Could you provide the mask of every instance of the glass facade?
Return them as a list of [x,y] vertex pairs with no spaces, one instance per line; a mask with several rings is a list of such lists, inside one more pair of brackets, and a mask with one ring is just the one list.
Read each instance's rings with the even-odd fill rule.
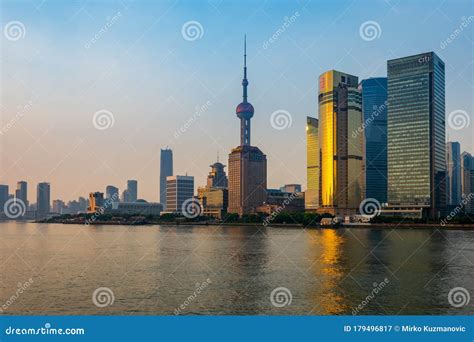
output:
[[310,117],[307,117],[306,133],[307,147],[307,189],[305,193],[305,210],[316,210],[319,206],[320,178],[320,169],[319,165],[320,159],[320,155],[318,131],[318,119]]
[[358,77],[332,70],[321,75],[319,79],[319,141],[321,152],[320,164],[321,168],[321,185],[320,212],[327,212],[335,214],[353,213],[358,207],[364,196],[364,185],[365,181],[363,155],[364,157],[364,134],[354,135],[350,133],[360,129],[363,123],[361,94],[358,90]]
[[[463,152],[461,155],[461,187],[462,197],[470,196],[471,193],[474,193],[474,158],[471,154],[467,152]],[[470,213],[474,213],[474,201],[472,200],[466,204],[466,211]]]
[[431,52],[388,61],[388,103],[387,124],[388,146],[388,198],[389,204],[398,205],[415,205],[430,208],[430,213],[433,217],[436,211],[442,208],[446,204],[445,189],[445,84],[444,64],[436,54]]
[[460,146],[459,142],[447,142],[446,147],[446,164],[447,168],[446,183],[446,190],[447,204],[452,205],[458,205],[461,201],[461,157]]
[[37,188],[37,218],[42,218],[47,217],[50,211],[50,184],[48,183],[38,183]]
[[167,179],[167,201],[166,210],[170,212],[181,213],[183,204],[187,200],[193,198],[194,194],[194,177],[190,176],[168,176]]
[[167,185],[166,181],[167,177],[173,175],[173,155],[171,149],[161,149],[160,160],[160,203],[166,206],[167,200],[166,195],[167,197]]
[[[365,160],[366,189],[365,198],[375,198],[381,203],[387,203],[387,78],[371,78],[362,81],[359,86],[362,96],[362,105],[364,120],[364,130],[366,159]],[[358,131],[351,134],[360,134]]]

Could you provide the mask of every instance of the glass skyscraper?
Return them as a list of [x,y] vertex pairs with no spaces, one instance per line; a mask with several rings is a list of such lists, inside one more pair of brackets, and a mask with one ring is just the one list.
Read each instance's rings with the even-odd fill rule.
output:
[[161,149],[160,160],[160,202],[165,208],[167,203],[167,177],[173,175],[173,154],[171,149],[165,148],[167,149]]
[[[461,192],[462,192],[461,196],[464,198],[470,196],[474,193],[474,158],[471,154],[467,152],[463,152],[461,155]],[[474,213],[474,200],[470,200],[466,207],[466,211],[470,213]]]
[[127,186],[128,200],[124,202],[136,202],[138,198],[138,185],[137,180],[128,180],[127,182]]
[[27,182],[25,181],[18,181],[17,184],[17,188],[15,192],[15,197],[20,200],[26,205],[24,206],[28,206],[27,193]]
[[365,181],[364,170],[364,134],[353,135],[352,132],[358,131],[363,125],[361,94],[358,89],[358,77],[333,70],[322,74],[319,78],[319,143],[321,151],[320,165],[321,169],[321,195],[319,212],[326,212],[336,215],[342,215],[353,214],[357,211],[365,193],[364,186]]
[[[364,119],[365,149],[366,154],[365,165],[366,188],[365,193],[365,198],[373,198],[377,200],[381,203],[387,203],[387,78],[378,77],[362,80],[359,86],[362,96],[362,107]],[[361,133],[357,132],[351,132],[355,135]]]
[[305,194],[305,210],[312,211],[318,209],[319,205],[320,181],[320,153],[318,131],[318,119],[311,117],[307,117],[306,133],[307,153],[307,188]]
[[460,142],[446,142],[446,164],[447,168],[446,183],[446,188],[447,204],[452,205],[459,205],[461,198],[461,157]]
[[43,183],[38,183],[37,188],[37,218],[39,219],[44,218],[48,216],[50,211],[50,184],[45,182],[41,182]]
[[445,189],[445,64],[434,52],[420,54],[388,61],[388,104],[387,123],[388,145],[388,201],[390,206],[412,206],[423,208],[433,217],[438,215],[438,211],[444,207],[446,202]]

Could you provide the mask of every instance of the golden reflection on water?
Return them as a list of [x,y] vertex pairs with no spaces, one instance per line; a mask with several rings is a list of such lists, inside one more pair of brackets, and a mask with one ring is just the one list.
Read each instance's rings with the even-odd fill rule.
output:
[[317,280],[318,278],[320,284],[315,284],[314,299],[314,305],[322,308],[314,310],[320,314],[340,314],[348,310],[344,302],[344,298],[339,294],[340,290],[338,286],[344,275],[341,265],[341,257],[342,245],[346,239],[334,229],[324,229],[322,230],[308,230],[309,237],[308,241],[313,252],[313,258],[314,262],[312,268]]

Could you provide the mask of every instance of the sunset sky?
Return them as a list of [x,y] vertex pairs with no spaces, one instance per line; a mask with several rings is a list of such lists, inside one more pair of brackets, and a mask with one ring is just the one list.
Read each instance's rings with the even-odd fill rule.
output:
[[[448,139],[460,142],[462,150],[474,153],[473,130],[473,103],[474,83],[473,50],[474,12],[471,0],[434,1],[236,1],[62,1],[38,0],[34,1],[0,1],[1,38],[0,83],[1,102],[0,161],[0,182],[14,188],[17,180],[29,181],[29,202],[36,202],[36,182],[47,181],[51,183],[52,199],[71,200],[94,191],[105,191],[105,185],[114,185],[123,190],[127,179],[138,179],[139,198],[157,202],[159,197],[159,148],[173,148],[175,174],[194,175],[196,186],[204,185],[207,174],[218,153],[221,161],[227,164],[227,156],[231,149],[239,144],[239,123],[234,109],[241,100],[243,35],[247,34],[249,101],[256,107],[252,122],[252,145],[257,145],[268,156],[268,187],[273,188],[288,183],[300,183],[306,188],[305,116],[317,116],[317,96],[318,76],[325,71],[335,69],[364,78],[386,75],[386,60],[429,51],[437,53],[446,63],[446,115],[456,110],[468,112],[471,125],[457,131],[447,126]],[[291,126],[280,131],[271,126],[270,117],[278,109],[291,114]],[[366,21],[375,21],[380,27],[379,37],[372,40],[362,39],[359,29]],[[97,129],[94,114],[103,109],[113,115],[113,125],[105,129]],[[20,22],[21,39],[12,38],[5,28],[13,21]],[[197,22],[198,37],[188,36],[182,25],[191,21]],[[468,24],[457,34],[463,22]]]

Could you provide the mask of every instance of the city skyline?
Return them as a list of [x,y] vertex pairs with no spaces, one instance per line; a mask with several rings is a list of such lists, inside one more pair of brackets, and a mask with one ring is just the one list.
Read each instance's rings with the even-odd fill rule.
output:
[[[170,8],[174,21],[173,25],[156,25],[145,15],[143,26],[132,24],[134,15],[143,15],[144,8],[133,4],[115,8],[100,6],[69,8],[67,19],[60,23],[48,22],[41,26],[29,10],[11,3],[3,4],[2,23],[17,19],[25,24],[26,34],[23,40],[9,41],[2,35],[2,84],[10,85],[2,88],[1,183],[13,186],[22,178],[30,183],[29,200],[36,198],[35,185],[43,181],[51,183],[51,199],[73,200],[112,183],[122,189],[127,179],[137,179],[140,184],[139,197],[159,202],[159,149],[168,146],[174,151],[175,175],[188,173],[195,177],[195,188],[205,184],[208,166],[216,152],[226,155],[238,139],[233,110],[240,94],[241,56],[237,53],[244,32],[248,34],[248,60],[252,70],[252,101],[258,114],[253,120],[253,128],[260,133],[253,140],[268,156],[268,188],[274,188],[286,183],[306,184],[305,127],[307,116],[319,118],[317,107],[317,77],[324,71],[337,68],[356,76],[361,80],[371,77],[386,77],[386,60],[434,50],[446,63],[446,116],[456,110],[465,110],[472,118],[472,104],[468,101],[472,86],[464,76],[473,68],[468,55],[462,53],[472,35],[467,29],[443,49],[442,44],[459,25],[468,5],[461,2],[439,9],[444,13],[426,13],[427,21],[439,20],[445,25],[429,25],[430,33],[422,26],[416,36],[408,35],[411,25],[399,32],[394,19],[423,13],[421,4],[401,4],[393,7],[381,2],[372,10],[367,4],[348,8],[356,14],[345,23],[338,22],[337,15],[348,7],[338,4],[324,4],[322,14],[318,16],[314,3],[301,2],[276,7],[259,3],[254,6],[256,15],[242,14],[248,24],[246,29],[234,29],[224,34],[203,10],[191,11],[165,3],[146,7],[155,14]],[[454,130],[447,125],[447,138],[461,143],[461,152],[473,153],[473,143],[468,129]],[[201,23],[204,32],[200,39],[188,41],[182,37],[181,26],[192,18]],[[380,37],[369,42],[361,38],[359,29],[363,23],[372,19],[381,25]],[[114,125],[105,130],[95,129],[92,120],[94,113],[103,109],[113,112]],[[282,130],[271,127],[271,114],[279,110],[290,112],[290,126]],[[50,39],[69,39],[67,58],[60,54],[61,62],[56,65],[54,45],[42,44]],[[134,43],[124,31],[143,32],[143,38],[128,55],[123,52]],[[107,15],[114,24],[87,48],[90,39],[107,21]],[[60,5],[47,4],[39,10],[47,18],[64,8]],[[337,33],[313,25],[316,16],[329,25],[342,24]],[[223,21],[233,13],[231,5],[221,5],[205,11],[220,10]],[[341,42],[342,49],[324,50],[319,43],[331,41]],[[268,40],[285,21],[286,15],[290,26],[272,42]],[[68,28],[60,33],[57,26],[72,22],[82,29],[74,33]],[[71,75],[67,80],[56,72],[48,79],[45,72],[56,68]],[[131,79],[138,84],[145,82],[146,86],[138,89],[130,84]],[[391,13],[391,19],[383,22],[381,13]],[[24,110],[16,121],[19,106]],[[257,16],[262,16],[269,21],[257,21]],[[103,59],[99,54],[112,50]],[[182,82],[176,80],[175,73],[181,76]],[[92,59],[97,62],[95,66],[87,62]],[[121,15],[112,20],[118,11]]]

